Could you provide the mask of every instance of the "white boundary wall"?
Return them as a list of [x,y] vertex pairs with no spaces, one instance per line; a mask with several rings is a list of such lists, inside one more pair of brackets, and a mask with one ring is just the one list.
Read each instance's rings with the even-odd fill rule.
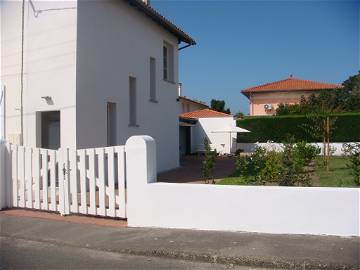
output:
[[240,231],[285,234],[303,234],[351,236],[359,236],[359,189],[353,188],[282,187],[246,186],[225,186],[189,184],[156,183],[156,149],[154,140],[147,136],[136,136],[130,138],[126,144],[128,205],[127,203],[128,225],[134,227],[152,227],[234,231]]
[[[254,152],[257,147],[262,147],[268,150],[282,151],[281,150],[283,149],[283,145],[284,144],[280,143],[266,142],[268,143],[237,143],[237,149],[243,149],[245,153],[246,152]],[[341,156],[345,155],[343,148],[343,143],[330,143],[330,147],[333,151],[333,156]],[[323,143],[311,143],[311,145],[313,145],[317,146],[321,149],[321,153],[319,154],[322,154],[323,150]]]

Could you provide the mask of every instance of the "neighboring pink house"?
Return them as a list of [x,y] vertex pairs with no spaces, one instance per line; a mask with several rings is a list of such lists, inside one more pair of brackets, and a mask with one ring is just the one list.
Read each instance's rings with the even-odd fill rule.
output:
[[265,115],[274,115],[279,104],[295,104],[299,103],[302,96],[306,97],[321,90],[328,90],[342,87],[337,84],[332,84],[294,78],[291,74],[287,79],[273,82],[249,88],[240,91],[250,100],[250,107],[249,112],[250,116]]

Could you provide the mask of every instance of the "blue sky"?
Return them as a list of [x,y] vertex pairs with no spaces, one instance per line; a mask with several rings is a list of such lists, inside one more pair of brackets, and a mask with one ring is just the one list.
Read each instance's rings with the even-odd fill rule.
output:
[[151,5],[162,14],[179,26],[196,40],[198,45],[180,51],[180,80],[183,84],[184,95],[208,102],[213,98],[224,99],[233,113],[240,111],[248,113],[248,101],[239,91],[244,88],[286,78],[291,74],[300,78],[335,83],[340,83],[348,77],[360,70],[359,36],[360,28],[360,1],[341,1],[179,1],[151,0]]

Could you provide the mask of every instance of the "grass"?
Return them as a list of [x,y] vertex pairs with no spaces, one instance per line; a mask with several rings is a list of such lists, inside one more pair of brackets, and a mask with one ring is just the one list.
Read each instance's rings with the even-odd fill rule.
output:
[[329,171],[326,171],[326,167],[316,166],[316,173],[319,178],[319,186],[326,187],[356,187],[355,183],[354,183],[352,175],[350,173],[350,169],[346,165],[349,159],[342,157],[332,157],[329,164]]
[[[355,183],[354,183],[352,175],[350,173],[350,169],[347,168],[346,164],[348,161],[348,159],[343,157],[332,157],[329,164],[329,171],[326,171],[326,168],[321,166],[317,165],[315,169],[315,175],[313,180],[313,186],[330,187],[356,187]],[[216,184],[225,185],[252,185],[247,182],[245,177],[238,175],[234,174],[225,178]],[[317,164],[320,164],[320,159],[319,157]]]

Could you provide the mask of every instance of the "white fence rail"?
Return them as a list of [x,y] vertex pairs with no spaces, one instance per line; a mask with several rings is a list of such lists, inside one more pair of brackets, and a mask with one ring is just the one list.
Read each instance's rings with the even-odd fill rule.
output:
[[8,173],[5,177],[8,182],[7,189],[9,206],[59,212],[63,214],[78,213],[88,215],[112,217],[126,218],[125,173],[125,150],[124,146],[75,150],[63,149],[58,151],[6,144],[5,153],[5,163]]

